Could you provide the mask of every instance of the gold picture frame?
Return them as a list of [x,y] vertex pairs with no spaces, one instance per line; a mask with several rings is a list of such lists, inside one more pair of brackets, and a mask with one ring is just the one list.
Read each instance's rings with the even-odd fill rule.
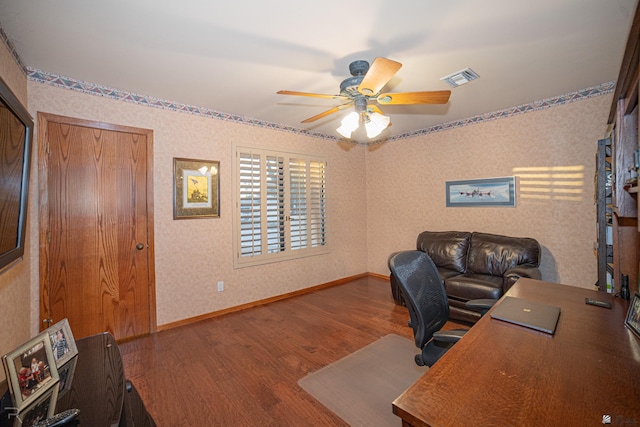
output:
[[211,218],[220,217],[219,203],[220,199],[219,190],[220,162],[216,161],[181,158],[174,158],[174,219]]

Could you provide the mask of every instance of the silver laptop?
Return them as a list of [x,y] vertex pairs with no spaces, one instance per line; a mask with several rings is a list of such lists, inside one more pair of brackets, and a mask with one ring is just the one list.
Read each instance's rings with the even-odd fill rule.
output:
[[554,334],[560,313],[560,307],[550,305],[542,303],[514,297],[505,297],[491,312],[491,317],[500,320],[512,323],[550,334]]

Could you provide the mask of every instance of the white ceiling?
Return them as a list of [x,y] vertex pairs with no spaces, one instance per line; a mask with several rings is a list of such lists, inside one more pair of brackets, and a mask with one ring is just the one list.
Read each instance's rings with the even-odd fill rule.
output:
[[306,2],[298,0],[100,0],[0,0],[0,24],[27,67],[132,93],[238,115],[339,137],[335,130],[347,109],[307,125],[299,122],[340,104],[338,100],[275,95],[281,89],[338,95],[340,81],[349,76],[348,65],[352,60],[383,56],[404,64],[384,90],[396,92],[452,89],[439,78],[470,66],[481,79],[453,89],[449,103],[443,106],[425,105],[381,107],[393,123],[381,136],[388,137],[558,96],[616,80],[637,0],[545,0],[525,1],[503,0],[366,0]]

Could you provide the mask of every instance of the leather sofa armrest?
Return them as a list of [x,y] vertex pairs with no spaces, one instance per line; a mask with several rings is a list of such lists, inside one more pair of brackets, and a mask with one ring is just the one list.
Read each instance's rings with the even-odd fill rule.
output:
[[541,273],[538,267],[526,266],[517,266],[506,271],[503,275],[503,292],[505,292],[511,288],[519,278],[524,277],[534,279],[541,280]]
[[433,338],[435,341],[453,343],[459,341],[464,335],[468,330],[459,330],[442,330],[438,331],[433,334]]
[[483,316],[488,310],[492,308],[497,301],[496,299],[473,299],[475,300],[470,300],[465,303],[465,307],[470,310],[478,312]]

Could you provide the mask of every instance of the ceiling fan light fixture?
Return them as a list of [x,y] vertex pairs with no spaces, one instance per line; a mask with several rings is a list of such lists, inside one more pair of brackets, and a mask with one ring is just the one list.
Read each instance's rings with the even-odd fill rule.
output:
[[390,117],[374,112],[369,114],[365,121],[365,127],[368,139],[374,138],[384,131],[389,125],[390,121]]
[[390,125],[390,118],[383,115],[374,102],[383,105],[442,104],[446,104],[449,100],[451,90],[388,93],[381,93],[383,88],[387,85],[402,66],[401,63],[382,57],[376,57],[370,67],[368,61],[358,60],[352,62],[349,67],[352,76],[345,79],[340,85],[340,95],[333,95],[283,90],[277,92],[277,94],[314,97],[318,98],[341,99],[343,103],[306,119],[300,123],[310,123],[347,108],[353,106],[355,111],[344,118],[336,131],[345,138],[350,139],[354,131],[358,128],[361,118],[365,125],[367,137],[374,138]]
[[470,68],[465,69],[461,70],[447,76],[441,78],[440,80],[444,81],[453,87],[457,87],[467,83],[480,77],[479,75]]
[[358,128],[360,116],[357,112],[353,111],[343,118],[341,122],[341,126],[336,129],[339,134],[346,138],[351,138],[351,134]]

